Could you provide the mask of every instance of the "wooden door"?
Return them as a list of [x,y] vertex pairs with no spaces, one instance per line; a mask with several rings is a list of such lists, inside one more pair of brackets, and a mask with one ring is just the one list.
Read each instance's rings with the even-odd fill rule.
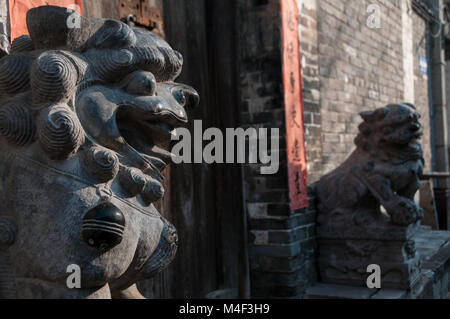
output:
[[[237,164],[181,164],[171,166],[169,199],[165,197],[162,212],[176,227],[179,233],[179,245],[177,256],[172,265],[157,278],[141,285],[147,296],[155,298],[202,298],[206,296],[218,296],[237,297],[240,290],[244,294],[247,278],[247,255],[245,249],[245,225],[243,211],[241,167]],[[202,119],[203,130],[209,127],[216,127],[222,129],[239,127],[239,122],[236,89],[235,14],[234,1],[212,0],[164,0],[164,30],[168,43],[184,55],[184,69],[177,81],[191,85],[199,92],[201,99],[200,105],[195,109],[189,111],[189,128],[193,133],[193,120]]]

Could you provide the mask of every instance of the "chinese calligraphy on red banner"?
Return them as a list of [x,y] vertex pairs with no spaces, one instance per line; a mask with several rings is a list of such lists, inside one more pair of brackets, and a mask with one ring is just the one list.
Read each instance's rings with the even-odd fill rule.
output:
[[290,198],[291,210],[297,210],[308,206],[306,164],[306,160],[303,113],[304,107],[302,89],[302,84],[299,39],[299,17],[297,4],[297,0],[281,0],[282,30],[283,62],[283,76],[286,123],[287,150]]
[[9,0],[10,26],[11,24],[11,41],[20,36],[28,33],[26,22],[26,14],[29,9],[40,6],[47,5],[54,5],[62,7],[66,7],[72,9],[79,9],[81,15],[81,0]]

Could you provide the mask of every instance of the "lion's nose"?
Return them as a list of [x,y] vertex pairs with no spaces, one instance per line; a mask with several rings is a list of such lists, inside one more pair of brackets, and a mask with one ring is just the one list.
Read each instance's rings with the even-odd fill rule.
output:
[[409,129],[411,132],[415,132],[419,130],[420,130],[421,127],[419,123],[413,123],[409,128]]
[[172,94],[177,101],[182,107],[187,108],[194,108],[198,105],[200,101],[200,97],[196,90],[186,85],[181,85],[178,89],[176,88],[172,90]]

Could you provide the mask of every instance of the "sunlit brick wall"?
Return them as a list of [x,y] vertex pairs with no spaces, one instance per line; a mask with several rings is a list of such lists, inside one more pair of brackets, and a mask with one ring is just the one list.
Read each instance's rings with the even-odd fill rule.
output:
[[[339,0],[299,0],[302,15],[300,40],[302,44],[306,127],[309,174],[311,182],[340,165],[354,149],[353,141],[358,131],[358,126],[361,122],[358,112],[385,106],[390,103],[414,102],[422,116],[422,120],[425,130],[423,141],[424,152],[427,163],[431,163],[430,128],[427,75],[420,72],[419,63],[419,56],[426,57],[425,22],[413,11],[409,0]],[[370,5],[378,5],[380,21],[379,28],[369,24],[372,11],[368,10]],[[317,51],[314,47],[317,32]],[[311,118],[315,120],[308,123]]]

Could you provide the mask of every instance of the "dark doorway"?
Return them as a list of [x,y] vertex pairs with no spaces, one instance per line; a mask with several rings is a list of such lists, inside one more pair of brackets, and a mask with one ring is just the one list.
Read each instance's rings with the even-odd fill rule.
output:
[[[161,275],[142,286],[147,296],[155,298],[202,298],[208,295],[234,297],[245,294],[244,286],[247,280],[247,255],[245,249],[245,222],[243,209],[241,168],[239,164],[173,164],[170,173],[170,189],[162,205],[162,213],[176,226],[179,236],[179,246],[176,259]],[[164,27],[167,41],[184,56],[184,69],[177,82],[189,84],[199,92],[201,99],[200,105],[195,109],[189,111],[189,128],[193,133],[193,121],[201,118],[204,130],[210,127],[217,127],[225,132],[225,128],[234,128],[239,126],[239,116],[237,98],[235,36],[235,1],[211,0],[164,0]]]

